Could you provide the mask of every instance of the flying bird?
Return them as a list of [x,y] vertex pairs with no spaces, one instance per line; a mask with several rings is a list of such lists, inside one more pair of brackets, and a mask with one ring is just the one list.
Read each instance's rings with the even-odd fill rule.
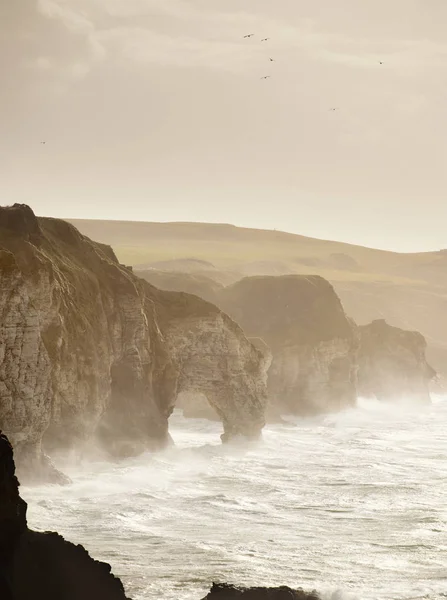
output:
[[379,61],[379,64],[381,65],[384,63],[381,61]]
[[254,34],[247,34],[249,35],[245,35],[244,38],[244,39],[246,38],[250,38],[254,36]]
[[46,144],[46,141],[42,141],[39,143],[43,144]]
[[275,62],[276,61],[272,58],[269,58],[270,63],[271,62]]
[[262,41],[260,42],[264,42],[269,40],[271,38],[265,38],[260,40]]
[[262,79],[267,79],[271,77],[270,75],[266,76],[260,78]]
[[333,111],[335,111],[339,109],[337,108],[331,108],[328,110]]

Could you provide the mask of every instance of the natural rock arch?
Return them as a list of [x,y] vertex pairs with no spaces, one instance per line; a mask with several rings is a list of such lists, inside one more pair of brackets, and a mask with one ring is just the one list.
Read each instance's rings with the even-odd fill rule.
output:
[[168,421],[179,391],[197,389],[205,393],[222,418],[225,439],[238,435],[257,436],[263,427],[266,398],[266,373],[264,357],[246,338],[241,329],[215,306],[188,294],[161,291],[135,276],[131,270],[119,264],[112,250],[81,235],[72,225],[56,219],[36,218],[28,206],[0,209],[0,377],[0,425],[12,438],[20,466],[27,464],[30,475],[44,475],[49,464],[43,453],[42,439],[48,449],[84,443],[95,435],[106,450],[118,455],[169,444]]

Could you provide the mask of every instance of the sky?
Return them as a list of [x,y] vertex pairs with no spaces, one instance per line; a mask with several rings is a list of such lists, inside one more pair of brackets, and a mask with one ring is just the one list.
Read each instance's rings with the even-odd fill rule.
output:
[[177,0],[0,0],[0,204],[27,203],[41,216],[159,221],[196,221],[231,223],[242,226],[272,229],[402,251],[432,250],[447,247],[447,36],[447,4],[446,0]]

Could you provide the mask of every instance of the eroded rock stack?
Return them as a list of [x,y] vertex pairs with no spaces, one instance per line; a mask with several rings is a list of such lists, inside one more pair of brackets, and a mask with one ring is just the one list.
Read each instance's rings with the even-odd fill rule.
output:
[[373,397],[381,401],[409,400],[418,403],[430,403],[429,384],[436,374],[426,359],[426,340],[420,333],[400,329],[389,325],[383,320],[375,320],[371,324],[359,327],[360,345],[358,360],[359,364],[358,377],[358,392],[360,396]]
[[[358,327],[346,315],[340,302],[331,285],[321,277],[292,275],[248,277],[226,288],[221,287],[216,293],[216,303],[232,316],[243,328],[250,340],[262,353],[271,366],[268,374],[269,402],[268,419],[277,420],[283,412],[307,415],[338,410],[354,404],[357,395],[375,397],[383,401],[392,401],[399,398],[426,403],[430,398],[429,385],[435,373],[426,360],[426,342],[421,334],[392,327],[382,320]],[[182,398],[181,405],[186,416],[216,419],[216,414],[201,394],[190,394]],[[169,273],[169,284],[180,290],[185,283],[185,274]]]

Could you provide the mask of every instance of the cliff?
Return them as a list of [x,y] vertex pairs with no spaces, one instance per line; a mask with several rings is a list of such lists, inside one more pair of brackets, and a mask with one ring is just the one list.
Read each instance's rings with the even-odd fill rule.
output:
[[131,270],[119,264],[111,248],[94,242],[79,233],[75,227],[61,220],[35,217],[31,209],[23,204],[0,210],[0,425],[13,442],[23,474],[30,477],[59,477],[44,453],[80,445],[93,438],[108,452],[121,455],[164,446],[168,441],[168,420],[179,392],[198,392],[204,394],[223,422],[225,440],[235,435],[258,436],[263,426],[266,397],[266,365],[264,357],[245,337],[241,329],[215,306],[188,294],[161,291],[135,276]]
[[[354,404],[356,400],[356,354],[358,339],[355,325],[347,318],[340,301],[331,285],[321,277],[315,276],[284,275],[247,277],[227,287],[216,290],[216,303],[240,325],[251,342],[263,354],[268,372],[268,385],[269,399],[268,420],[277,420],[280,414],[287,413],[305,415],[335,411]],[[180,404],[186,416],[201,418],[216,419],[216,413],[211,409],[204,396],[196,393],[182,395]],[[191,283],[177,273],[167,273],[169,284],[179,289]]]
[[5,600],[35,600],[41,598],[47,600],[128,600],[121,582],[111,574],[111,565],[93,560],[82,546],[76,546],[66,541],[56,533],[41,533],[30,530],[27,526],[26,513],[27,505],[19,496],[19,483],[15,475],[15,467],[12,448],[7,438],[0,432],[0,599]]
[[[275,421],[280,413],[309,414],[334,410],[355,403],[356,391],[363,396],[373,396],[382,400],[406,397],[421,402],[429,401],[429,384],[435,373],[426,360],[426,342],[421,334],[389,326],[382,319],[358,328],[347,317],[339,300],[331,285],[320,277],[289,275],[280,277],[264,276],[246,278],[228,287],[216,291],[216,303],[242,325],[245,332],[253,344],[269,359],[269,350],[273,353],[268,379],[270,400],[268,418]],[[202,395],[190,394],[181,398],[181,406],[186,416],[215,419],[216,415]],[[176,273],[168,273],[169,281],[180,290],[186,283],[184,277]]]
[[386,401],[397,400],[403,398],[420,403],[426,403],[430,401],[429,384],[436,374],[426,360],[426,340],[420,333],[400,329],[389,325],[383,320],[375,320],[371,324],[359,327],[360,341],[360,346],[358,358],[358,392],[360,396],[371,397]]
[[356,361],[357,337],[354,325],[347,317],[333,287],[325,280],[318,276],[287,275],[278,277],[264,276],[244,278],[235,284],[224,289],[220,296],[220,306],[240,324],[247,335],[262,338],[272,351],[272,361],[268,375],[268,386],[271,402],[279,411],[305,415],[336,410],[356,403]]
[[[196,418],[214,421],[220,420],[219,415],[207,399],[203,393],[199,393],[192,391],[180,393],[177,399],[176,407],[182,409],[184,417],[191,418]],[[251,344],[259,350],[264,358],[264,365],[265,373],[267,373],[272,361],[271,351],[265,342],[259,338],[248,338]],[[272,407],[269,403],[267,406],[266,417],[269,421],[276,421],[278,416]]]
[[[395,326],[420,331],[428,341],[427,354],[431,363],[442,376],[447,377],[447,312],[444,307],[447,290],[447,250],[418,253],[398,253],[327,240],[323,240],[274,230],[258,230],[211,223],[153,223],[82,220],[73,222],[85,234],[106,243],[112,244],[121,260],[130,264],[147,264],[160,270],[197,271],[204,269],[199,262],[213,263],[208,273],[214,280],[223,272],[231,274],[231,278],[219,279],[226,286],[245,276],[289,274],[320,275],[332,283],[347,313],[359,324],[365,325],[375,319],[384,318]],[[187,257],[197,257],[196,265]],[[153,260],[154,254],[158,257],[158,265]],[[172,259],[173,248],[175,248],[175,260]]]

